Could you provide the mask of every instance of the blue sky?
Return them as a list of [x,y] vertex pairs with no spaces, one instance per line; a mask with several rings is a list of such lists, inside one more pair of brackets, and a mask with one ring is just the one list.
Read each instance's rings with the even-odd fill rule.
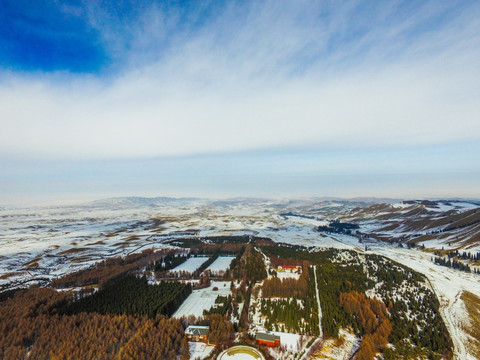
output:
[[216,196],[276,196],[480,197],[480,61],[480,4],[476,1],[441,2],[301,1],[101,1],[6,1],[0,3],[0,204],[40,203],[125,195]]

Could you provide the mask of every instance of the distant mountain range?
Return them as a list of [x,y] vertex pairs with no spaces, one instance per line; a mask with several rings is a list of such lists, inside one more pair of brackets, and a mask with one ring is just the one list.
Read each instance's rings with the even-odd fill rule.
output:
[[88,203],[85,205],[96,207],[121,207],[144,206],[155,206],[164,203],[185,202],[199,200],[198,198],[184,198],[162,197],[114,197],[110,198],[96,200]]
[[216,205],[250,204],[265,202],[274,201],[280,204],[284,203],[309,202],[322,202],[355,203],[368,205],[373,204],[399,204],[397,203],[414,204],[427,206],[433,206],[437,203],[446,203],[465,202],[480,205],[480,201],[471,199],[462,199],[432,200],[428,199],[420,200],[408,200],[392,198],[358,197],[351,198],[331,197],[315,197],[299,199],[294,198],[290,199],[276,200],[264,198],[246,197],[238,197],[222,199],[213,199],[189,197],[178,198],[161,196],[157,197],[133,197],[115,197],[96,200],[86,203],[85,206],[104,207],[118,207],[141,206],[155,206],[160,204],[196,201],[202,200],[210,203]]

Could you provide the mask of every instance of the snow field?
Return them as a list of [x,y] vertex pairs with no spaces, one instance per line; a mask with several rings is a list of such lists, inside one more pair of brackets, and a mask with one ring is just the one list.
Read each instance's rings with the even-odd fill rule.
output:
[[[212,281],[210,287],[193,291],[189,296],[182,304],[179,309],[172,315],[177,318],[186,317],[193,315],[197,317],[203,317],[203,310],[209,310],[215,303],[217,296],[227,296],[231,294],[230,287],[230,282],[226,281]],[[212,290],[215,286],[219,290]]]
[[297,352],[302,349],[299,349],[299,345],[302,337],[306,337],[305,336],[291,333],[280,332],[272,331],[273,334],[280,336],[280,344],[288,350],[295,352]]
[[285,271],[287,272],[277,272],[277,277],[280,279],[290,278],[299,279],[301,275],[301,274],[295,272],[291,272]]
[[201,266],[204,262],[208,260],[208,257],[191,257],[181,264],[172,270],[174,272],[186,271],[192,273]]
[[189,342],[190,358],[193,359],[198,359],[202,360],[209,356],[212,351],[213,351],[214,347],[213,345],[208,345],[204,343],[200,342]]
[[206,270],[206,271],[210,270],[213,274],[214,273],[222,271],[226,271],[229,268],[230,264],[234,258],[235,257],[227,256],[219,256]]

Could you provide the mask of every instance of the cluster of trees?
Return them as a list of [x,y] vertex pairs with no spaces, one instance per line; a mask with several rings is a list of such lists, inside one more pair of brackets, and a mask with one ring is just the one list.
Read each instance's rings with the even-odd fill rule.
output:
[[75,314],[83,312],[94,312],[102,314],[116,314],[139,315],[154,318],[157,314],[161,314],[170,316],[181,304],[192,291],[191,285],[174,282],[162,282],[157,285],[148,285],[146,277],[140,278],[130,275],[117,280],[101,289],[97,292],[90,296],[85,297],[65,307],[62,312],[66,314]]
[[206,269],[219,257],[219,253],[218,252],[213,255],[209,257],[209,259],[202,264],[194,273],[195,275],[193,276],[198,276]]
[[428,357],[428,359],[441,359],[445,357],[449,360],[452,356],[452,350],[453,346],[450,337],[441,317],[438,310],[438,300],[432,292],[427,292],[422,298],[418,298],[415,294],[404,294],[402,299],[397,301],[387,298],[388,308],[391,314],[391,319],[393,326],[393,330],[389,340],[396,347],[393,349],[386,349],[384,352],[385,359],[389,360],[398,359],[408,359],[422,357]]
[[218,314],[208,316],[209,326],[210,326],[209,331],[208,337],[210,342],[217,344],[218,347],[226,347],[231,345],[234,339],[235,331],[233,326],[228,317],[223,316]]
[[199,240],[195,238],[190,237],[186,237],[184,238],[177,238],[166,242],[166,243],[171,245],[176,246],[183,248],[193,248],[202,244],[203,243]]
[[[304,298],[306,295],[308,287],[308,278],[305,276],[303,276],[298,279],[290,278],[279,279],[278,277],[274,277],[264,280],[262,288],[262,297],[268,298],[275,297],[287,297]],[[308,270],[303,272],[308,274]]]
[[307,294],[309,278],[308,263],[304,262],[303,266],[303,270],[301,275],[298,279],[292,278],[288,278],[280,279],[275,276],[271,278],[264,280],[262,287],[262,296],[266,298],[273,297],[284,297],[305,298],[306,294]]
[[376,353],[383,350],[388,343],[389,337],[392,331],[392,325],[389,319],[385,304],[379,300],[374,298],[372,299],[366,298],[365,294],[354,291],[340,294],[339,301],[341,306],[349,313],[353,314],[362,327],[363,337],[360,347],[355,357],[356,360],[373,360]]
[[[359,255],[354,251],[348,251],[336,249],[329,249],[322,251],[311,251],[314,250],[302,246],[294,245],[275,245],[261,248],[261,249],[271,257],[274,256],[286,259],[297,259],[297,261],[306,261],[317,265],[317,276],[321,306],[322,306],[322,328],[325,336],[337,338],[339,328],[344,328],[351,327],[355,332],[360,333],[360,326],[355,317],[340,306],[338,300],[341,293],[355,290],[360,292],[364,292],[375,284],[367,277],[363,270],[363,266],[358,263],[354,262],[341,263],[336,260],[342,252],[350,257],[356,257]],[[309,287],[313,286],[312,291],[315,291],[314,286],[313,275],[310,276]]]
[[220,244],[224,243],[231,244],[245,244],[252,243],[256,244],[258,242],[269,242],[273,241],[270,238],[253,236],[251,235],[231,235],[227,236],[211,236],[200,239],[203,241],[209,243],[213,243]]
[[313,264],[317,264],[330,261],[330,259],[334,258],[341,252],[356,253],[353,251],[348,251],[336,249],[328,249],[321,251],[316,251],[315,247],[307,247],[299,245],[294,245],[282,243],[277,243],[261,247],[262,251],[269,256],[274,265],[302,265],[303,261],[307,261]]
[[71,293],[59,293],[52,289],[44,288],[32,288],[27,290],[20,290],[11,298],[0,303],[0,358],[6,360],[15,360],[24,358],[39,359],[105,359],[109,360],[152,359],[189,359],[188,346],[181,323],[175,319],[168,319],[163,316],[158,316],[153,319],[123,315],[103,315],[95,313],[90,314],[82,313],[68,316],[59,314],[59,309],[71,301]]
[[266,278],[267,274],[265,266],[264,259],[261,253],[256,250],[251,244],[248,244],[242,254],[238,259],[234,259],[232,262],[230,271],[227,273],[233,278],[242,278],[249,281],[253,282],[260,281]]
[[320,232],[333,233],[352,235],[352,230],[356,230],[360,228],[358,224],[350,223],[344,223],[337,221],[333,221],[327,226],[320,226],[316,229]]
[[318,219],[314,216],[303,215],[301,214],[295,213],[290,211],[291,212],[280,213],[279,215],[283,217],[297,217],[302,218],[315,220],[316,219]]
[[347,266],[343,264],[334,262],[326,262],[317,265],[317,275],[320,299],[323,314],[322,319],[322,327],[326,336],[337,337],[339,328],[344,328],[351,327],[357,334],[361,334],[361,326],[354,316],[339,305],[339,298],[341,293],[355,291],[362,293],[373,286],[373,282],[367,277],[363,270],[363,266],[353,263]]
[[177,360],[180,355],[180,360],[186,360],[190,359],[190,354],[188,342],[184,334],[183,328],[179,320],[172,319],[168,319],[161,317],[155,321],[147,320],[134,336],[130,338],[120,350],[118,356],[118,360],[155,359],[168,359]]
[[366,256],[369,275],[374,276],[377,283],[381,284],[377,289],[377,293],[387,305],[393,327],[389,340],[396,348],[385,349],[384,354],[385,359],[407,359],[419,357],[427,357],[431,359],[439,359],[445,356],[451,359],[453,344],[439,312],[439,303],[434,293],[425,285],[426,279],[423,275],[395,262],[386,259],[380,256],[370,254]]
[[149,249],[139,253],[131,254],[125,257],[113,257],[100,262],[87,269],[81,270],[52,280],[51,285],[55,288],[78,287],[82,286],[99,284],[101,286],[110,281],[120,277],[131,271],[139,268],[143,268],[156,261],[164,257],[170,250],[157,250]]
[[168,254],[159,261],[156,261],[146,267],[146,270],[152,270],[156,272],[162,272],[170,270],[178,266],[184,262],[189,258],[189,255],[180,255],[173,252]]
[[[243,247],[241,251],[239,251],[231,262],[230,265],[225,274],[225,277],[230,279],[234,279],[236,274],[237,275],[238,275],[238,271],[239,263],[240,262],[246,247]],[[237,279],[239,278],[238,276]]]
[[277,268],[280,266],[302,266],[303,262],[300,260],[296,258],[283,258],[276,256],[272,255],[268,258],[270,259],[270,263],[272,267]]
[[[289,278],[281,280],[275,277],[265,280],[262,287],[262,299],[260,303],[260,308],[261,314],[267,317],[265,326],[268,330],[287,331],[297,333],[314,335],[318,334],[318,304],[317,304],[314,278],[309,275],[313,271],[305,261],[303,274],[298,280]],[[273,297],[277,299],[268,299]]]
[[311,329],[305,329],[302,325],[302,321],[304,317],[308,318],[303,312],[303,302],[292,298],[288,298],[286,299],[262,299],[260,303],[260,311],[262,315],[267,317],[265,324],[265,328],[270,331],[277,331],[299,333],[306,333]]
[[247,235],[241,235],[235,236],[231,235],[233,236],[210,236],[207,238],[202,239],[203,241],[215,243],[219,244],[224,243],[242,244],[246,244],[249,243],[252,238],[251,236]]
[[215,314],[222,315],[230,315],[234,309],[233,304],[232,297],[231,295],[227,296],[222,296],[218,295],[216,299],[215,304],[212,308],[208,310],[204,310],[204,315],[211,315]]
[[[317,265],[317,275],[322,312],[322,325],[325,336],[338,337],[338,329],[351,327],[357,335],[362,336],[364,332],[361,322],[355,316],[339,304],[340,294],[355,291],[361,294],[378,284],[376,291],[388,308],[393,329],[389,337],[389,342],[393,344],[395,348],[386,348],[383,353],[385,359],[407,359],[421,357],[436,359],[445,356],[451,359],[453,346],[448,332],[439,312],[439,303],[432,291],[425,284],[426,280],[424,276],[395,262],[386,259],[377,255],[361,255],[353,251],[348,251],[331,249],[323,251],[314,251],[306,247],[287,245],[264,246],[262,249],[267,255],[300,260],[306,260]],[[360,256],[365,256],[365,262],[360,260]]]
[[469,265],[457,260],[448,258],[436,257],[433,260],[435,264],[439,265],[444,266],[466,272],[471,272]]
[[316,319],[310,310],[314,311],[314,308],[309,307],[307,311],[304,301],[291,298],[289,299],[262,299],[261,301],[260,308],[261,314],[267,317],[265,324],[265,328],[270,331],[275,331],[290,332],[300,334],[318,335],[318,315]]
[[465,251],[461,253],[457,250],[453,252],[448,254],[449,257],[458,257],[465,260],[469,260],[480,261],[480,251],[476,251],[478,252],[475,254],[473,254],[470,252]]
[[191,249],[197,254],[211,254],[218,253],[231,255],[235,255],[239,253],[243,252],[246,245],[245,244],[231,243],[202,243],[202,244]]
[[201,276],[199,279],[198,283],[194,285],[194,289],[200,289],[207,288],[211,285],[211,281],[209,277],[210,276]]
[[[182,238],[178,239],[172,240],[166,243],[184,248],[189,248],[191,253],[196,254],[212,254],[216,253],[231,254],[237,254],[238,252],[242,252],[246,245],[243,241],[237,241],[229,242],[224,239],[225,241],[216,240],[212,241],[206,239],[203,241],[193,238]],[[229,238],[227,237],[221,237],[224,238]]]

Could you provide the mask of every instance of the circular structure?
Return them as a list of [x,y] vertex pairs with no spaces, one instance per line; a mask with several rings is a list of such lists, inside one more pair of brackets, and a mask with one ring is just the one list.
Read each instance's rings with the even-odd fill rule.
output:
[[230,348],[222,352],[217,358],[217,360],[266,360],[261,352],[254,348],[249,346],[242,345],[238,345]]

